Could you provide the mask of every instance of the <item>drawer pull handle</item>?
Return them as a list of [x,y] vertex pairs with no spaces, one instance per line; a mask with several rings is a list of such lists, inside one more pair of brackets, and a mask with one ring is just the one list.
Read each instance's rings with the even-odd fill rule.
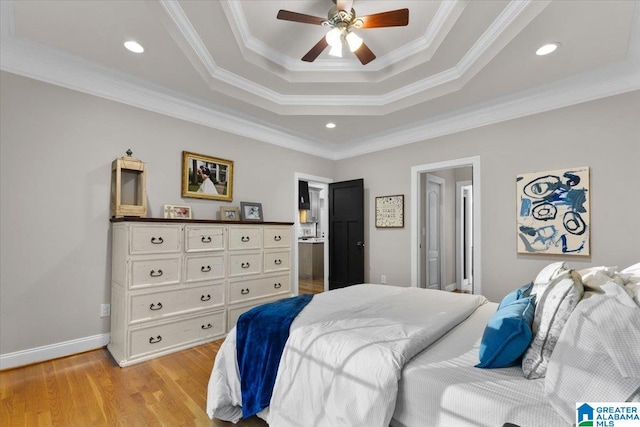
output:
[[162,244],[164,241],[162,237],[157,238],[155,237],[151,237],[151,243],[154,244]]
[[212,238],[209,236],[206,237],[204,236],[203,235],[201,239],[202,243],[210,243],[212,242]]
[[163,340],[162,339],[162,338],[159,334],[156,338],[152,337],[149,338],[149,343],[152,344],[158,343]]
[[248,236],[241,236],[241,241],[244,242],[248,242],[250,241],[250,237]]
[[275,236],[274,235],[274,240],[277,241],[281,241],[281,236],[279,235]]
[[205,295],[202,295],[201,297],[201,301],[203,301],[203,302],[211,300],[211,298],[210,294],[207,294],[205,298]]
[[153,277],[159,277],[163,275],[163,271],[160,269],[156,272],[155,270],[151,270],[150,272],[150,276]]
[[150,304],[150,310],[156,311],[162,309],[163,307],[160,301],[157,305],[153,303]]
[[242,295],[246,295],[249,294],[250,290],[251,289],[246,288],[248,289],[241,289],[241,293]]
[[201,272],[209,272],[211,271],[211,267],[209,266],[202,266],[201,268]]
[[277,259],[275,260],[274,261],[275,265],[280,265],[282,264],[282,260],[278,259]]
[[204,330],[209,329],[213,327],[209,322],[206,326],[204,325],[203,325],[200,327]]
[[281,288],[282,284],[281,286],[281,283],[275,283],[274,286],[275,289],[277,289]]
[[248,262],[244,263],[246,262],[242,262],[241,267],[244,268],[248,268],[250,267],[250,263]]

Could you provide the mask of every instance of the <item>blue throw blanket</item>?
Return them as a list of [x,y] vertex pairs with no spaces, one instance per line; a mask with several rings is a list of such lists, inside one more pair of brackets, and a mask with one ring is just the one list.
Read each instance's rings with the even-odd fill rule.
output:
[[269,405],[281,356],[288,337],[291,323],[298,314],[311,300],[314,295],[304,294],[298,296],[258,306],[244,313],[239,317],[236,327],[237,342],[236,346],[238,366],[241,382],[242,410],[244,419],[257,413]]

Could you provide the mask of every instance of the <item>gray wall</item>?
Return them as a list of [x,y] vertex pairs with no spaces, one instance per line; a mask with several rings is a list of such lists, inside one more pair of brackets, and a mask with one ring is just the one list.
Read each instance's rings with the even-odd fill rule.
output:
[[[0,354],[82,338],[109,332],[109,318],[99,318],[100,303],[110,303],[110,186],[111,162],[131,147],[136,157],[146,162],[149,217],[162,217],[162,204],[184,204],[192,206],[194,217],[200,219],[217,219],[220,206],[239,206],[240,201],[261,202],[266,221],[294,221],[294,172],[331,177],[334,162],[171,118],[7,73],[1,73],[0,180],[1,188],[0,237]],[[234,191],[232,203],[181,197],[182,150],[234,160]]]
[[[490,300],[497,301],[512,289],[531,280],[544,265],[557,260],[567,260],[570,267],[581,268],[591,265],[617,265],[623,268],[640,261],[640,176],[639,170],[640,158],[640,91],[629,93],[488,126],[336,162],[335,177],[337,181],[363,177],[365,187],[365,211],[367,252],[365,262],[366,280],[377,282],[384,273],[389,284],[407,286],[411,279],[411,212],[407,209],[404,229],[376,229],[372,222],[375,197],[390,194],[405,194],[405,206],[410,207],[410,167],[472,156],[480,156],[482,223],[482,291]],[[559,169],[574,166],[591,166],[591,239],[592,255],[588,257],[571,257],[516,254],[515,176],[520,173]],[[379,174],[379,170],[396,171],[392,174]]]
[[[372,215],[376,195],[405,194],[405,207],[410,207],[410,166],[471,156],[481,155],[483,292],[494,301],[532,277],[538,269],[557,257],[518,256],[515,252],[515,177],[518,173],[585,165],[591,166],[592,216],[592,257],[569,260],[576,267],[593,264],[629,265],[640,259],[640,234],[636,218],[640,208],[638,162],[640,155],[638,108],[640,93],[631,93],[384,151],[334,162],[267,144],[6,73],[0,73],[0,162],[0,355],[109,332],[109,318],[99,318],[100,303],[109,302],[110,258],[109,202],[110,162],[129,148],[147,164],[149,216],[160,217],[163,204],[191,204],[195,218],[215,218],[222,202],[180,198],[181,150],[185,150],[235,160],[233,207],[244,201],[262,202],[266,220],[294,221],[294,172],[343,180],[362,177],[365,181],[366,261],[366,280],[374,281],[385,273],[390,284],[405,286],[410,282],[410,211],[403,229],[376,229]],[[380,169],[395,173],[379,174]]]

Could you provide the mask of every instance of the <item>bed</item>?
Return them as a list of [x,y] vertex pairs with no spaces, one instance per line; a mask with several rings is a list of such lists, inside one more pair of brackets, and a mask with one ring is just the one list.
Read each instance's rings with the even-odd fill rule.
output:
[[[370,284],[357,285],[316,295],[293,320],[277,369],[277,375],[268,407],[256,413],[273,427],[288,426],[394,426],[499,426],[509,423],[524,427],[541,425],[570,426],[575,420],[575,401],[634,401],[640,399],[640,356],[634,354],[640,346],[640,311],[637,298],[640,264],[630,267],[631,273],[620,273],[614,268],[599,267],[581,271],[589,285],[583,283],[582,276],[562,263],[554,263],[541,271],[531,284],[516,289],[499,304],[490,302],[481,296]],[[243,417],[241,384],[236,353],[236,331],[235,327],[224,341],[217,355],[208,385],[207,412],[210,417],[235,422]],[[528,307],[531,323],[525,351],[516,362],[504,367],[479,368],[489,352],[494,363],[497,359],[487,348],[489,326],[496,324],[496,316],[518,302]],[[574,339],[584,333],[589,351],[582,351]],[[573,361],[581,358],[580,372],[566,375]],[[609,339],[612,330],[625,330],[625,340]],[[600,366],[604,363],[608,368],[584,372],[584,365]],[[551,352],[543,346],[552,340],[557,350]],[[526,302],[539,301],[534,313]],[[536,344],[540,334],[545,335],[541,349]],[[609,318],[612,310],[619,314],[614,322]],[[554,312],[554,319],[548,320],[549,310]],[[518,329],[528,321],[519,319]]]

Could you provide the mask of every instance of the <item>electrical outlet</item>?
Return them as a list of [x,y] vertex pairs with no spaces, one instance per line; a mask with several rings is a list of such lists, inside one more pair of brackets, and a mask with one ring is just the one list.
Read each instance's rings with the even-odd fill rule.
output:
[[386,279],[387,281],[386,275],[381,275],[381,282],[382,284],[386,284]]
[[106,317],[110,316],[110,304],[101,304],[100,317]]

